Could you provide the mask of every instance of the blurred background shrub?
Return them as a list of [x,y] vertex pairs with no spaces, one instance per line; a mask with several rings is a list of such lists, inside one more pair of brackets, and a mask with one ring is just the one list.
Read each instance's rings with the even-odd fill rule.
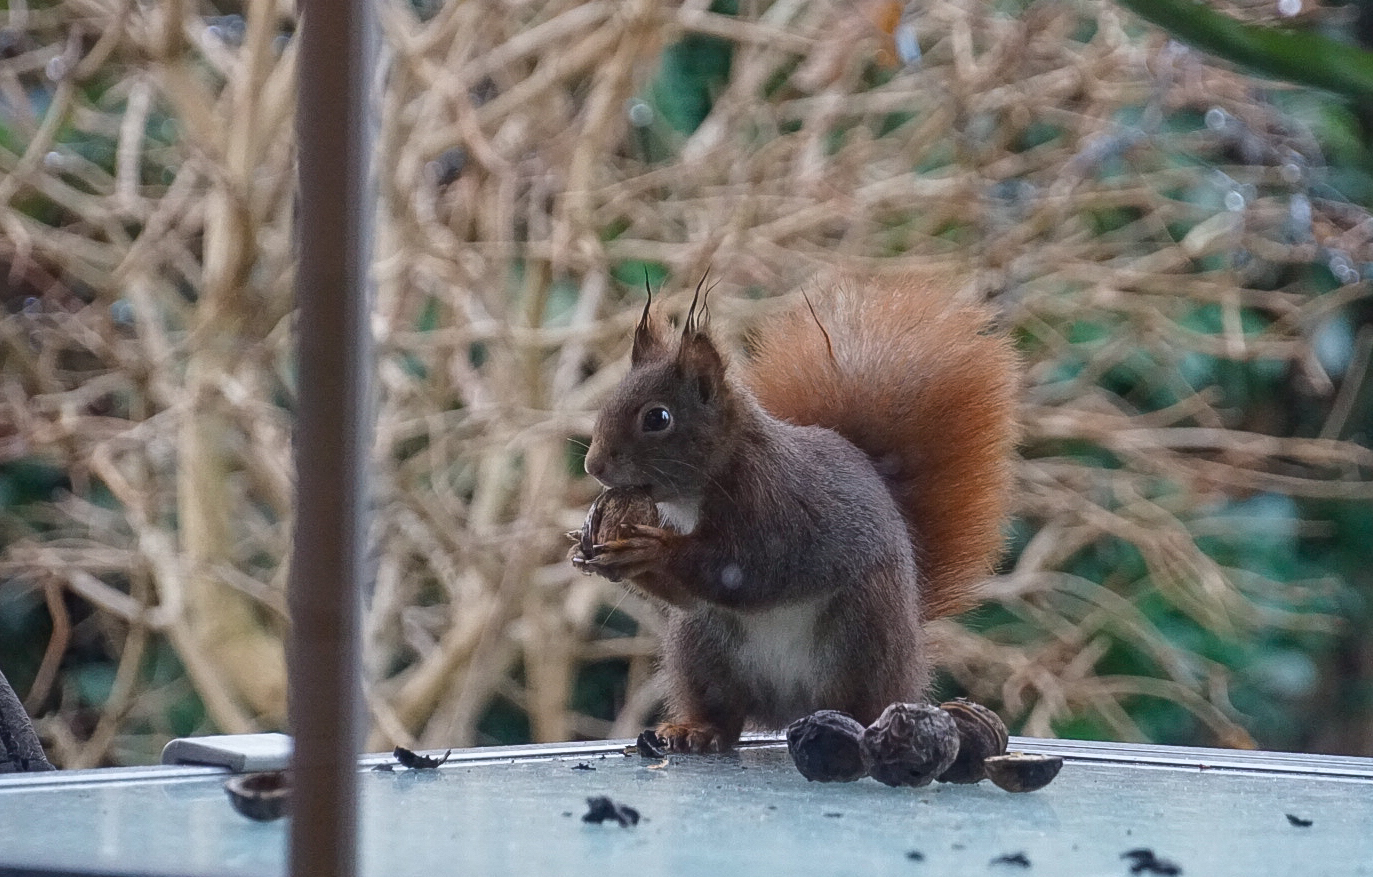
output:
[[[370,749],[631,735],[654,717],[656,608],[564,563],[564,539],[596,491],[580,471],[597,399],[622,374],[645,275],[675,311],[708,266],[717,278],[716,326],[736,338],[755,313],[837,271],[955,266],[997,304],[1027,356],[1022,480],[1008,554],[981,610],[934,625],[945,666],[939,693],[982,699],[1028,734],[1373,754],[1373,451],[1369,451],[1373,184],[1362,108],[1341,97],[1233,72],[1114,5],[1088,2],[653,2],[649,0],[385,0],[376,276],[375,586],[364,623]],[[55,762],[66,767],[153,761],[168,736],[282,727],[293,373],[291,287],[293,3],[42,1],[6,5],[0,55],[0,665],[28,706]],[[1355,10],[1307,3],[1211,3],[1256,24],[1289,19],[1343,39]]]

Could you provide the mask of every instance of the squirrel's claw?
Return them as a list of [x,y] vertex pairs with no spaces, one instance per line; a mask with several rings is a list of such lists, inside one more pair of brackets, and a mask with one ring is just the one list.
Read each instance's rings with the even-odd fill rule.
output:
[[710,725],[689,723],[666,723],[658,727],[657,732],[664,740],[672,752],[694,754],[717,753],[728,751],[732,745],[721,730]]
[[573,566],[585,575],[598,574],[612,582],[622,582],[623,576],[613,569],[608,567],[603,558],[599,557],[587,558],[581,552],[579,547],[573,547],[569,553],[569,558]]
[[662,529],[640,525],[632,525],[621,529],[620,537],[609,542],[594,544],[590,558],[575,549],[572,558],[573,565],[585,572],[594,572],[612,581],[618,581],[654,571],[662,564],[665,540],[670,534]]
[[673,554],[682,536],[671,531],[646,525],[623,525],[613,540],[590,546],[590,556],[579,546],[574,546],[570,553],[571,563],[586,574],[594,573],[614,582],[629,579],[636,589],[676,606],[693,606],[698,598],[689,585],[672,574]]

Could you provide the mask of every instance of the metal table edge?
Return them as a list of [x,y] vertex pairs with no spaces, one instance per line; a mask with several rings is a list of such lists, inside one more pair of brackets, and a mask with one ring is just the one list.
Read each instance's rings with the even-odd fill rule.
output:
[[[1020,737],[1010,737],[1009,750],[1059,755],[1074,762],[1276,774],[1290,774],[1351,779],[1373,780],[1373,758],[1313,754]],[[0,775],[0,792],[31,788],[48,788],[95,783],[184,780],[229,775],[225,768],[193,765],[154,765]],[[466,766],[576,758],[623,757],[634,740],[617,740],[526,744],[451,750],[444,766]],[[785,738],[777,734],[747,734],[738,746],[741,750],[785,747]],[[391,753],[374,753],[359,757],[359,770],[368,770],[396,761]],[[445,750],[428,750],[426,754],[443,757]]]

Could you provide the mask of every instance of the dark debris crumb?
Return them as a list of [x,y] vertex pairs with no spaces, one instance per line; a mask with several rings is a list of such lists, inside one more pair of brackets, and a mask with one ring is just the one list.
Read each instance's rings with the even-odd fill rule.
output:
[[587,798],[588,812],[582,815],[582,822],[600,824],[606,821],[613,821],[624,827],[629,827],[637,824],[640,820],[640,815],[637,810],[626,805],[617,804],[607,796],[595,796]]
[[993,859],[989,863],[989,865],[996,865],[1001,864],[1008,865],[1012,865],[1024,868],[1029,868],[1032,864],[1024,852],[1017,852],[1012,854],[1006,854]]
[[571,770],[584,771],[594,771],[596,768],[591,765],[587,762],[580,762],[572,766]]
[[1155,853],[1150,848],[1138,848],[1127,851],[1120,856],[1124,859],[1131,859],[1130,874],[1148,873],[1170,877],[1182,874],[1182,868],[1171,861],[1157,857]]
[[1292,826],[1303,828],[1311,827],[1313,824],[1313,820],[1300,817],[1290,813],[1285,815],[1287,820]]
[[668,742],[652,729],[645,729],[638,737],[635,745],[639,754],[645,757],[661,759],[667,755],[668,747]]
[[401,765],[407,768],[416,770],[425,769],[434,769],[446,762],[451,755],[452,749],[448,750],[441,758],[437,758],[418,754],[404,747],[396,746],[393,751],[393,755]]
[[823,815],[828,818],[842,818],[844,814],[841,812],[833,811],[831,812],[825,812]]
[[371,768],[372,771],[381,772],[394,772],[394,765],[390,763],[382,763],[376,765]]
[[905,857],[909,860],[914,861],[924,861],[925,857],[924,853],[918,850],[910,850],[905,853]]

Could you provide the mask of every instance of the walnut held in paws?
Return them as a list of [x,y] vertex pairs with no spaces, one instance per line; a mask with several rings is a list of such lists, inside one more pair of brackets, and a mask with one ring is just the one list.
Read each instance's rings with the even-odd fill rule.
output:
[[658,511],[648,492],[644,488],[608,488],[598,495],[589,508],[580,533],[575,533],[576,544],[570,557],[574,565],[588,574],[592,571],[584,563],[596,557],[597,547],[617,537],[622,527],[635,524],[658,525],[659,521]]

